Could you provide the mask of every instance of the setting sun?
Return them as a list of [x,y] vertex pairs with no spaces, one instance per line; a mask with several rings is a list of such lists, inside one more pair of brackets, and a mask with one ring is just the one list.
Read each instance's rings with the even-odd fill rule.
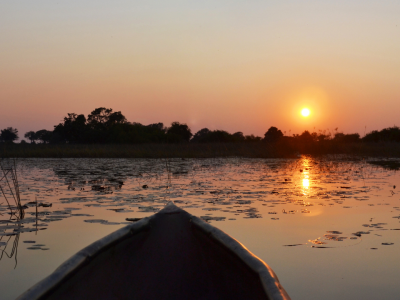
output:
[[304,108],[303,110],[302,108],[301,115],[304,117],[308,117],[310,114],[310,110],[308,108]]

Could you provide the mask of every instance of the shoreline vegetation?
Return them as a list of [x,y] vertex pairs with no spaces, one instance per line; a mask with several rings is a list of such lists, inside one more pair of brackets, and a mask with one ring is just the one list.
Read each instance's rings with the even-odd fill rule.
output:
[[3,158],[204,158],[227,157],[266,158],[294,158],[304,155],[320,156],[325,155],[340,155],[396,158],[400,156],[400,144],[391,142],[371,143],[356,142],[354,143],[339,143],[332,141],[305,143],[295,143],[288,141],[282,140],[274,143],[205,143],[201,144],[195,143],[163,144],[64,144],[24,144],[4,143],[0,144],[0,157]]
[[73,157],[115,158],[188,158],[235,157],[266,158],[284,158],[297,157],[301,155],[327,155],[338,154],[363,156],[400,157],[400,128],[395,126],[367,133],[362,139],[358,133],[347,134],[338,132],[336,128],[334,133],[327,131],[310,132],[306,130],[301,134],[288,135],[277,128],[272,126],[265,132],[264,137],[245,135],[241,132],[230,133],[223,130],[211,130],[205,127],[193,134],[188,125],[174,121],[169,127],[161,123],[145,125],[135,122],[128,122],[124,115],[119,111],[115,112],[110,108],[99,107],[92,111],[87,117],[82,114],[68,113],[61,123],[55,125],[53,131],[43,130],[26,132],[24,136],[30,143],[23,140],[19,143],[14,143],[19,138],[17,129],[10,127],[0,130],[0,158],[19,157],[48,157],[60,158]]

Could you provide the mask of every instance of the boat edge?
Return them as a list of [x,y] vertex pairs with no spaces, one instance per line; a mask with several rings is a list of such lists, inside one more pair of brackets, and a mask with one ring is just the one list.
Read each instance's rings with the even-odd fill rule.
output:
[[[154,214],[130,225],[125,226],[98,240],[76,253],[63,263],[52,273],[37,283],[22,294],[15,300],[37,300],[49,293],[78,269],[88,262],[94,256],[123,239],[145,228],[151,228],[151,221],[156,214]],[[169,202],[159,213],[163,213],[170,214],[182,211],[189,214],[192,224],[205,233],[210,237],[225,247],[234,254],[248,266],[252,270],[259,275],[263,288],[270,300],[292,300],[280,283],[278,277],[274,272],[266,263],[251,252],[241,243],[221,230],[215,227],[195,216],[176,206],[173,202]]]
[[270,266],[265,263],[265,262],[250,251],[242,244],[238,241],[221,230],[209,224],[196,216],[191,215],[192,223],[214,240],[223,245],[245,263],[251,269],[258,274],[262,283],[264,290],[269,298],[272,300],[291,300],[290,296],[287,293],[280,283],[277,276]]
[[106,248],[135,233],[145,228],[150,227],[150,221],[154,215],[152,215],[132,224],[125,226],[98,240],[76,253],[64,262],[50,274],[30,288],[18,297],[15,300],[33,300],[40,299],[58,286],[61,282],[69,277],[74,271],[78,269],[86,263],[90,261],[91,257],[95,256]]

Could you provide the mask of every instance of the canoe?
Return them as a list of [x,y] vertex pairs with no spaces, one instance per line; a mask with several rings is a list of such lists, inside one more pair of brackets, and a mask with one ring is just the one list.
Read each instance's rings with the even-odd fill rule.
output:
[[239,242],[220,230],[170,203],[166,207],[154,215],[122,228],[84,248],[65,262],[50,275],[21,295],[17,300],[52,299],[175,299],[254,299],[291,300],[271,268],[248,250]]

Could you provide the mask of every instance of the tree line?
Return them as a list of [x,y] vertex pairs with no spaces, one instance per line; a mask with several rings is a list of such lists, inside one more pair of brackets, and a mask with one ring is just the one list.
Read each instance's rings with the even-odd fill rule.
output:
[[[54,125],[54,131],[44,130],[26,132],[24,137],[32,143],[46,143],[57,144],[68,143],[72,144],[95,143],[128,143],[132,144],[139,143],[214,143],[235,142],[256,143],[260,142],[273,143],[283,140],[305,143],[317,143],[327,141],[332,141],[342,143],[358,142],[362,141],[369,142],[379,142],[383,141],[400,142],[400,128],[395,126],[378,131],[373,131],[360,138],[359,133],[347,134],[337,132],[332,134],[325,131],[313,132],[305,131],[301,134],[296,134],[289,136],[284,135],[282,131],[275,127],[270,127],[262,137],[251,135],[245,135],[241,132],[230,133],[223,130],[211,130],[205,127],[193,134],[187,124],[174,122],[168,127],[161,123],[145,125],[135,122],[128,122],[125,116],[119,111],[115,112],[110,108],[99,107],[95,109],[86,117],[82,114],[68,113],[61,123]],[[17,128],[8,127],[0,131],[0,142],[12,143],[19,139]]]

